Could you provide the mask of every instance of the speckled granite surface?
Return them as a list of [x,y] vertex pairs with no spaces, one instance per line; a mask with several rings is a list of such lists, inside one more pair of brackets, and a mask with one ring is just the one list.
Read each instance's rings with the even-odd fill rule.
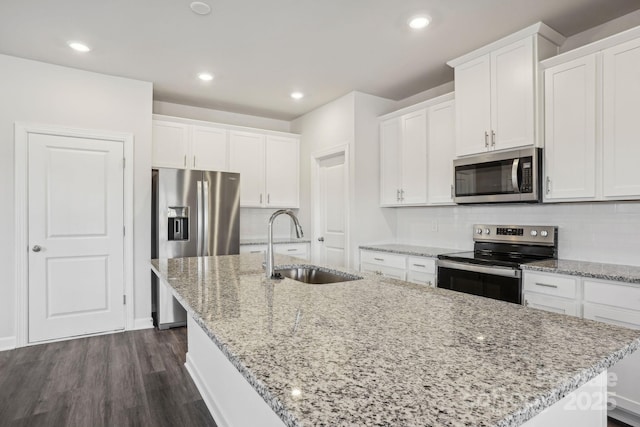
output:
[[[610,325],[546,312],[504,302],[367,275],[362,280],[326,285],[307,285],[288,279],[273,281],[265,279],[262,270],[262,255],[249,254],[232,256],[154,260],[152,266],[195,319],[250,383],[288,426],[518,426],[589,380],[640,346],[640,332]],[[276,256],[276,264],[297,264],[294,258]]]
[[581,276],[606,280],[619,281],[636,284],[640,285],[640,267],[634,266],[599,263],[581,261],[563,260],[546,260],[522,265],[522,269],[537,271]]
[[[295,238],[274,238],[274,244],[279,244],[302,243],[310,243],[311,240],[302,238],[301,239]],[[269,241],[265,238],[256,238],[252,239],[240,239],[239,245],[266,245]]]
[[378,245],[363,245],[359,246],[360,249],[367,250],[400,254],[417,256],[430,257],[436,258],[438,255],[447,253],[464,252],[460,249],[452,249],[432,247],[398,244],[382,244]]

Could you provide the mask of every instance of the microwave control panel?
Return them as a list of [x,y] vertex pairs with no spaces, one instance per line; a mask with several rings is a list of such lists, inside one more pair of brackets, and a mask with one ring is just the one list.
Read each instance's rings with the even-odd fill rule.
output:
[[533,183],[532,162],[532,158],[526,158],[522,164],[522,182],[520,192],[525,193],[533,193]]

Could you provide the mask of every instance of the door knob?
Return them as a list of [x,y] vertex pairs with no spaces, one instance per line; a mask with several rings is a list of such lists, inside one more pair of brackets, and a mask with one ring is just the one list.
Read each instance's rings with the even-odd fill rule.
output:
[[40,252],[42,248],[38,245],[34,245],[36,246],[33,246],[32,251],[35,252]]
[[320,242],[324,242],[324,237],[319,237],[317,240]]

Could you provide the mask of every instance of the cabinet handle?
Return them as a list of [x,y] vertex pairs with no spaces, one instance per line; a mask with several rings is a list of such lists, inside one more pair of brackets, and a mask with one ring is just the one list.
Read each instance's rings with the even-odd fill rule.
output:
[[557,289],[558,287],[557,285],[542,283],[540,283],[536,282],[535,285],[543,287],[552,288]]
[[551,186],[551,180],[549,176],[547,176],[546,179],[546,194],[548,195],[550,194]]
[[298,250],[294,248],[292,249],[287,249],[288,252],[293,252]]
[[525,300],[524,302],[524,306],[529,306],[529,304],[528,300]]
[[491,143],[492,147],[495,147],[495,140],[496,134],[494,130],[492,130],[491,133]]
[[196,165],[196,157],[194,154],[193,159],[193,166],[195,169]]
[[261,192],[259,199],[259,203],[262,204],[263,200],[263,196]]
[[485,148],[488,148],[489,147],[489,143],[488,141],[489,135],[487,131],[485,131]]
[[253,250],[255,251],[250,251],[250,253],[261,253],[264,251],[258,250]]
[[418,267],[426,268],[426,265],[422,264],[413,264],[413,266]]
[[382,262],[384,262],[384,259],[380,258],[375,258],[374,256],[374,260]]
[[380,271],[375,271],[375,274],[377,275],[381,275],[384,274]]
[[451,187],[450,191],[451,195],[451,199],[454,199],[454,185],[449,186]]
[[270,204],[270,194],[271,193],[267,194],[267,204]]
[[184,162],[184,166],[186,169],[187,163],[187,157],[188,156],[184,155],[184,160],[183,164]]
[[400,189],[397,189],[397,195],[396,197],[397,201],[400,201]]
[[404,191],[402,188],[400,191],[400,201],[403,202],[404,200]]

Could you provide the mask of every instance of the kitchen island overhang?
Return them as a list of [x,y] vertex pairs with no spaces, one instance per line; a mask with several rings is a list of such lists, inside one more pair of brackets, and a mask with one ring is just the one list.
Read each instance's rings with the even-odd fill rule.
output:
[[[365,275],[364,280],[326,285],[308,285],[290,280],[274,281],[264,279],[260,254],[216,257],[153,260],[153,269],[185,307],[208,341],[214,345],[284,425],[342,424],[375,425],[520,425],[606,371],[608,367],[640,346],[640,332],[530,309],[507,303]],[[277,265],[297,263],[293,258],[276,258]]]

